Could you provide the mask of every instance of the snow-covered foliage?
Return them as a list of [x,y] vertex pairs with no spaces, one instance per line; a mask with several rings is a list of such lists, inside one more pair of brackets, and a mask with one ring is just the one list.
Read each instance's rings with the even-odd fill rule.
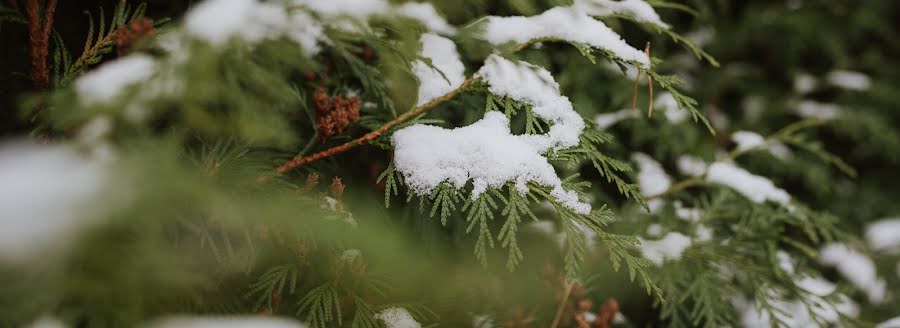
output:
[[450,40],[432,33],[426,33],[421,36],[422,50],[422,56],[431,60],[433,68],[420,60],[413,63],[411,68],[419,80],[418,105],[420,106],[448,93],[461,85],[465,79],[465,68],[459,57],[455,44]]
[[105,64],[97,69],[82,76],[75,81],[75,88],[78,93],[80,101],[85,105],[94,105],[111,101],[120,94],[127,87],[145,81],[154,74],[157,64],[151,56],[145,55],[130,55]]
[[266,317],[256,316],[209,317],[193,316],[176,316],[161,319],[148,326],[154,328],[306,328],[307,326],[294,320],[283,318]]
[[645,53],[628,45],[618,34],[601,22],[593,18],[577,7],[556,7],[546,11],[539,15],[528,17],[521,16],[505,17],[489,16],[484,35],[486,40],[496,45],[512,42],[522,44],[537,39],[557,39],[591,46],[609,51],[621,60],[635,62],[644,67],[649,67],[649,58]]
[[676,260],[680,258],[685,249],[692,245],[689,237],[677,232],[668,232],[662,239],[656,240],[647,240],[641,239],[641,244],[640,248],[644,257],[658,266],[663,264],[665,260]]
[[377,319],[382,320],[387,328],[420,328],[421,326],[405,308],[393,307],[381,311],[375,316]]
[[900,218],[886,218],[869,223],[866,227],[865,236],[868,243],[873,250],[878,251],[892,253],[896,253],[900,252]]
[[784,190],[775,186],[770,180],[764,177],[753,174],[729,162],[717,162],[710,165],[706,176],[708,181],[728,186],[754,202],[759,203],[770,201],[786,206],[788,206],[791,199],[790,195]]
[[670,187],[671,183],[671,179],[666,173],[661,165],[648,155],[641,153],[636,153],[631,156],[639,166],[637,180],[641,193],[645,196],[650,196],[662,193]]
[[865,292],[870,302],[877,303],[882,302],[886,296],[886,288],[885,281],[878,278],[874,262],[867,256],[854,249],[844,244],[828,244],[820,250],[819,260],[823,265],[833,266],[848,280],[853,283],[856,287]]
[[493,93],[532,104],[535,115],[553,124],[547,134],[535,135],[513,135],[510,131],[508,119],[500,112],[488,112],[483,119],[468,126],[450,130],[429,125],[416,125],[399,130],[391,137],[395,150],[394,161],[397,168],[404,176],[408,185],[420,195],[427,195],[442,182],[447,181],[461,189],[470,178],[473,182],[472,199],[476,198],[489,188],[499,188],[511,180],[523,194],[527,192],[527,182],[535,182],[552,188],[552,195],[568,207],[579,213],[588,213],[591,206],[580,201],[574,192],[564,190],[559,177],[542,153],[552,150],[563,149],[577,145],[579,136],[584,127],[584,121],[573,109],[567,98],[560,95],[557,84],[546,70],[522,63],[515,63],[493,54],[478,73],[481,78],[489,84],[489,90]]

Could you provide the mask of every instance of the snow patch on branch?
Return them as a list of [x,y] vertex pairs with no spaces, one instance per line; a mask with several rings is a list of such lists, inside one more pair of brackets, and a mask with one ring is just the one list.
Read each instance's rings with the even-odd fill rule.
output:
[[832,70],[826,77],[827,81],[831,84],[838,87],[849,90],[863,91],[869,89],[871,85],[871,81],[870,77],[863,73],[855,71],[843,70]]
[[865,237],[872,250],[893,253],[900,253],[900,218],[889,218],[869,223],[866,227]]
[[83,157],[73,149],[61,146],[7,145],[0,149],[0,219],[0,261],[16,262],[32,258],[70,240],[86,226],[91,224],[102,215],[102,209],[86,207],[92,201],[97,200],[108,178],[105,172],[109,169],[103,162]]
[[422,34],[420,41],[422,45],[422,56],[431,60],[433,68],[420,60],[415,61],[411,67],[419,82],[419,89],[417,106],[420,106],[448,93],[460,86],[465,79],[465,68],[459,57],[456,46],[451,40],[431,33]]
[[156,72],[157,63],[152,56],[140,54],[134,54],[111,61],[81,76],[73,83],[80,102],[86,106],[101,104],[113,100],[123,92],[125,88],[148,79]]
[[549,132],[545,134],[535,135],[523,135],[522,138],[532,145],[537,151],[542,153],[550,149],[557,150],[576,146],[579,142],[579,137],[584,128],[584,120],[574,109],[568,98],[560,94],[559,87],[550,72],[540,67],[523,62],[513,62],[497,55],[491,55],[486,59],[485,64],[478,72],[479,76],[489,84],[489,91],[494,94],[507,97],[530,104],[535,115],[551,124]]
[[617,14],[632,17],[638,21],[644,23],[651,24],[663,29],[668,29],[669,25],[663,22],[652,6],[643,0],[623,0],[619,1],[607,0],[576,0],[572,6],[577,8],[593,16],[608,16]]
[[696,177],[701,176],[706,172],[707,168],[707,164],[701,158],[688,155],[681,155],[677,160],[676,164],[679,171],[684,175]]
[[405,308],[393,307],[381,311],[375,315],[375,318],[383,321],[387,328],[420,328],[421,326]]
[[635,61],[646,68],[650,63],[649,58],[644,52],[630,46],[615,32],[601,22],[593,18],[580,9],[573,7],[555,7],[535,16],[526,17],[522,16],[499,17],[495,16],[488,17],[488,20],[484,35],[485,39],[491,43],[497,45],[513,42],[523,44],[535,39],[558,39],[587,45],[606,50],[623,61]]
[[819,262],[825,265],[834,266],[841,275],[867,294],[869,301],[876,304],[884,301],[886,296],[886,286],[884,280],[878,279],[874,262],[866,255],[844,244],[828,244],[820,250]]
[[565,190],[553,167],[542,154],[548,151],[576,146],[584,126],[583,119],[573,109],[568,99],[560,95],[557,84],[547,70],[523,63],[514,63],[493,54],[479,72],[479,76],[489,84],[489,90],[495,94],[512,98],[533,105],[534,115],[551,123],[550,131],[541,135],[513,135],[510,130],[509,121],[503,113],[493,111],[485,114],[484,118],[468,126],[451,129],[419,124],[404,128],[394,133],[392,139],[395,165],[413,191],[420,195],[427,195],[442,182],[447,181],[457,188],[463,188],[468,180],[472,180],[473,188],[471,196],[474,200],[489,188],[499,188],[508,182],[513,181],[520,193],[528,193],[528,181],[552,188],[551,195],[564,206],[578,213],[586,214],[590,212],[590,205],[580,201],[575,191]]
[[677,232],[669,232],[661,240],[645,240],[639,237],[640,243],[640,248],[644,257],[660,267],[665,260],[676,260],[680,258],[683,251],[691,245],[691,241],[689,237]]
[[282,318],[254,316],[210,316],[206,317],[202,316],[173,316],[167,318],[161,319],[155,322],[148,327],[153,328],[307,328],[304,324],[290,319]]
[[666,191],[671,185],[671,179],[664,170],[661,164],[646,154],[640,153],[634,153],[632,156],[633,160],[638,163],[639,171],[637,178],[640,191],[645,196],[652,196]]
[[777,187],[767,178],[753,174],[731,163],[725,162],[716,162],[709,166],[707,174],[707,180],[714,183],[718,183],[730,187],[752,201],[758,203],[762,203],[768,200],[780,204],[784,206],[788,206],[791,199],[790,195],[784,190]]

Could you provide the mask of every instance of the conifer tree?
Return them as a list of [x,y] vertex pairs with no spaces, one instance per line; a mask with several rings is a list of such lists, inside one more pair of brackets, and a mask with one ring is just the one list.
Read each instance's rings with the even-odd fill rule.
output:
[[[94,4],[79,17],[54,0],[11,0],[0,6],[4,40],[20,43],[24,55],[18,80],[28,84],[2,133],[13,136],[0,149],[0,326],[69,327],[648,327],[812,327],[899,326],[900,222],[892,181],[900,140],[893,108],[897,103],[896,32],[886,25],[899,6],[883,1],[865,2],[850,13],[841,1],[735,4],[718,1],[681,3],[652,0],[533,0],[407,2],[380,0],[203,0],[189,5],[121,2]],[[851,28],[818,29],[820,22],[844,18]],[[755,58],[754,47],[769,49],[772,58]]]

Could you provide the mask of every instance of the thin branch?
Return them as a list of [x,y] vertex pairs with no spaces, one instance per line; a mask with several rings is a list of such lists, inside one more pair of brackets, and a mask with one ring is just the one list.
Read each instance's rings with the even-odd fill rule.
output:
[[339,154],[364,144],[377,138],[392,128],[409,120],[453,98],[465,90],[477,78],[473,76],[465,80],[459,87],[448,93],[429,102],[400,115],[395,119],[386,123],[379,128],[360,137],[338,146],[307,156],[298,156],[276,169],[277,173],[281,174],[312,162]]
[[556,328],[558,325],[568,300],[570,294],[576,282],[572,281],[574,282],[569,283],[567,287],[561,300],[554,318],[550,327],[551,328]]
[[49,50],[49,43],[51,31],[57,3],[57,0],[50,0],[44,3],[38,0],[27,0],[25,7],[26,15],[28,19],[28,27],[31,62],[31,77],[33,82],[40,88],[46,88],[49,84],[49,70],[47,66],[47,58]]
[[[653,78],[651,74],[648,74],[649,99],[648,112],[648,118],[652,118],[653,108]],[[651,44],[648,40],[645,47],[645,53],[650,60],[650,48]],[[649,64],[648,69],[649,71]]]

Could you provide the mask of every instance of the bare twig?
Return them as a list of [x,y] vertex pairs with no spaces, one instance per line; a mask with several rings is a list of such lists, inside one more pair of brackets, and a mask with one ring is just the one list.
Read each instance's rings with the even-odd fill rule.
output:
[[553,321],[550,328],[556,328],[558,325],[564,311],[566,304],[574,286],[578,282],[572,281],[574,282],[569,283],[565,290],[563,297],[561,300]]
[[[648,74],[649,97],[648,114],[648,118],[652,118],[653,106],[653,79],[652,75]],[[649,61],[650,55],[650,48],[651,44],[649,40],[646,44],[645,49],[645,53],[647,56]],[[648,68],[649,70],[649,65]]]
[[46,88],[49,84],[49,70],[47,66],[47,58],[49,50],[49,43],[51,31],[57,3],[57,0],[42,1],[36,0],[28,0],[25,5],[25,10],[28,21],[29,42],[31,59],[31,78],[38,88]]

